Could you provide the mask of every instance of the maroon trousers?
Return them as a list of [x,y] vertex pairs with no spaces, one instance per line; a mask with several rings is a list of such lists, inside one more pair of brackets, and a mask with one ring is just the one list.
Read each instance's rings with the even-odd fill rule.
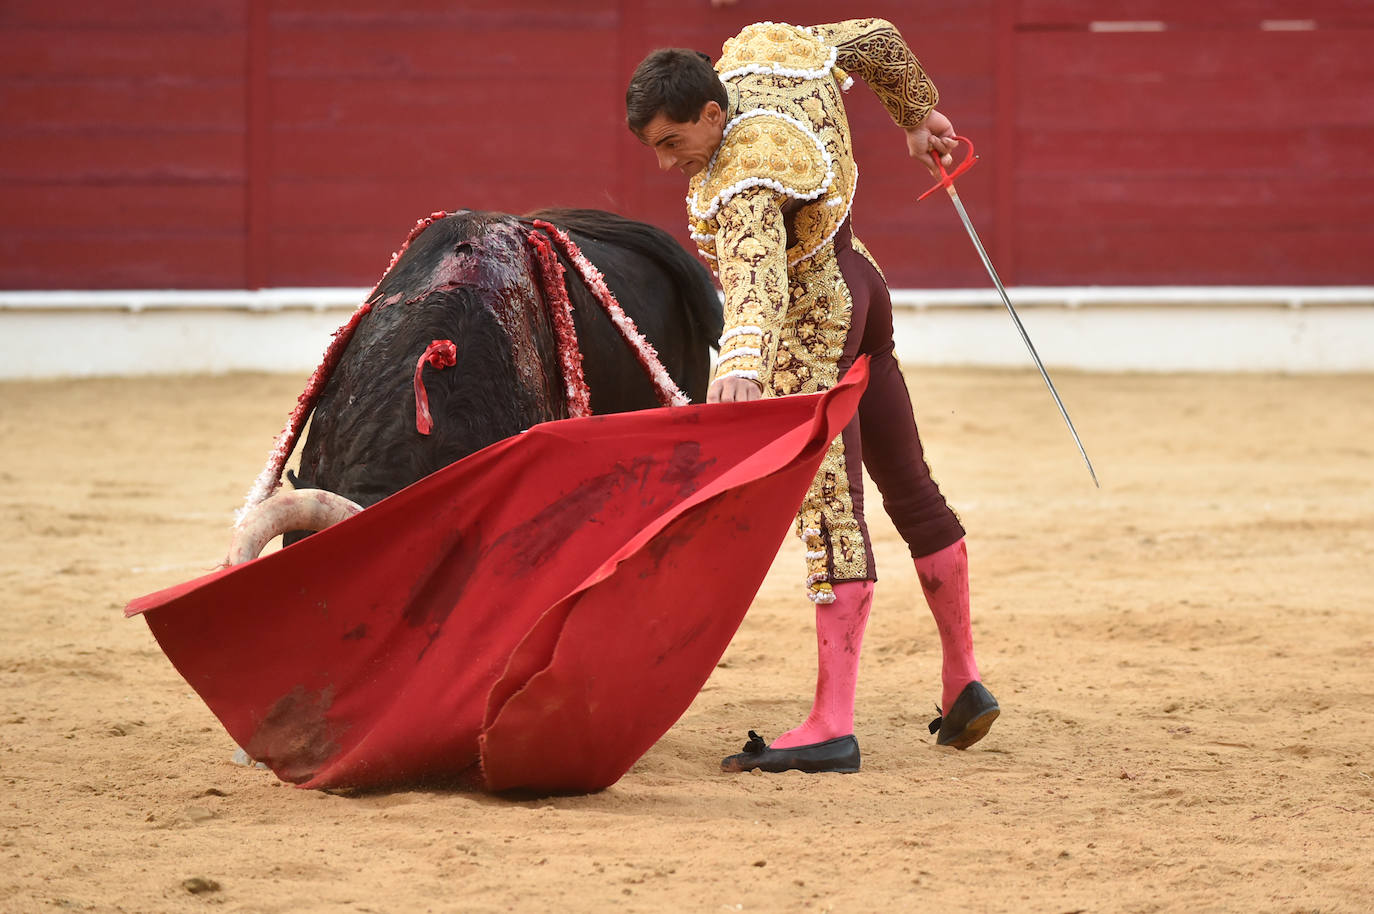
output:
[[848,219],[833,240],[841,273],[851,294],[853,305],[851,324],[838,370],[841,378],[859,354],[870,356],[870,379],[857,413],[842,433],[852,505],[868,552],[869,580],[876,580],[871,544],[863,512],[862,468],[866,466],[881,495],[884,509],[916,558],[932,554],[958,541],[966,533],[957,516],[947,504],[926,463],[907,386],[894,353],[892,306],[887,286],[872,262],[854,247]]

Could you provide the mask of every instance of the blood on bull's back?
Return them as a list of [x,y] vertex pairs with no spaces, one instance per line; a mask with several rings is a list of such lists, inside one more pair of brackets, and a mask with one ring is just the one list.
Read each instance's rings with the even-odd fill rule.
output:
[[[570,258],[585,257],[593,269],[592,286],[602,279],[678,388],[694,400],[703,400],[709,376],[709,352],[720,334],[720,303],[706,271],[663,231],[600,211],[548,211],[522,220],[505,214],[462,212],[435,219],[414,236],[368,300],[369,305],[323,383],[301,451],[300,471],[290,479],[296,487],[327,489],[365,507],[475,451],[539,423],[569,416],[567,353],[561,358],[555,298],[562,293],[576,330],[576,349],[592,412],[603,413],[653,407],[663,402],[643,367],[644,352],[636,353]],[[548,219],[570,245],[558,250],[563,286],[555,289],[531,248],[533,219]],[[452,363],[424,360],[435,340],[452,343]],[[417,413],[427,406],[431,421],[427,435],[417,428]]]

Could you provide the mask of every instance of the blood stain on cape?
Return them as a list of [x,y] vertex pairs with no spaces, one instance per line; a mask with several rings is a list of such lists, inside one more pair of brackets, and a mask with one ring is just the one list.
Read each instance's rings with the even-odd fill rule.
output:
[[333,702],[333,685],[312,693],[299,685],[275,702],[244,748],[249,757],[267,762],[279,759],[289,759],[291,764],[287,768],[272,766],[280,778],[298,784],[309,779],[320,766],[340,751],[337,738],[347,727],[339,728],[328,719],[327,713]]

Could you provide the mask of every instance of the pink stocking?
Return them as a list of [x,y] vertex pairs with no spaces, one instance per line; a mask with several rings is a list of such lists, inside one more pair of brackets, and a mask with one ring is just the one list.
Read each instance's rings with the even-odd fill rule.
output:
[[937,624],[942,648],[942,707],[946,713],[968,682],[981,680],[974,655],[971,623],[967,550],[965,540],[961,539],[938,552],[915,559],[915,565],[926,599]]
[[771,748],[786,748],[813,744],[852,734],[856,683],[862,642],[874,591],[873,581],[860,581],[834,584],[835,602],[828,604],[815,604],[818,657],[818,673],[813,708],[805,721],[798,727],[782,735],[771,743]]

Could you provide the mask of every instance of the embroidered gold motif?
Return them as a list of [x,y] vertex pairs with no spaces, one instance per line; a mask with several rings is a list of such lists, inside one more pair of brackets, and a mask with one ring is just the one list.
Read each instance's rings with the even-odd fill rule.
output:
[[704,217],[726,203],[736,193],[754,186],[763,186],[798,199],[811,199],[822,194],[833,177],[822,142],[799,125],[762,111],[735,118],[702,180],[695,185],[692,196],[694,214]]
[[[746,28],[738,38],[745,39],[716,65],[725,80],[730,102],[725,138],[708,167],[692,179],[688,199],[693,235],[708,260],[721,256],[711,238],[715,215],[734,193],[759,185],[808,204],[793,218],[795,243],[787,252],[787,261],[794,264],[815,253],[835,232],[849,211],[857,176],[840,85],[828,63],[837,52],[805,30],[792,26],[767,23]],[[775,69],[764,68],[760,63],[763,45],[791,48]],[[785,41],[771,39],[774,34],[785,37]]]
[[725,295],[724,311],[726,334],[722,338],[716,376],[739,376],[758,380],[767,391],[777,343],[777,328],[782,324],[787,297],[787,273],[784,255],[786,236],[778,195],[771,190],[756,188],[735,194],[719,212],[714,242],[719,258],[719,275]]
[[[895,28],[883,19],[867,19],[803,29],[773,22],[750,26],[726,43],[717,67],[730,97],[725,137],[708,167],[692,179],[687,200],[691,233],[704,257],[715,265],[725,293],[725,330],[716,374],[756,378],[769,396],[817,392],[833,388],[850,323],[852,303],[835,257],[832,240],[851,209],[858,177],[840,88],[848,69],[865,79],[900,125],[913,127],[928,114],[938,95]],[[798,514],[798,531],[807,546],[808,585],[816,602],[832,601],[831,582],[868,577],[865,543],[854,515],[841,438],[832,443]]]
[[[826,391],[838,382],[838,366],[850,326],[852,301],[830,243],[816,256],[792,270],[789,286],[790,303],[781,330],[770,394],[775,396]],[[799,512],[800,530],[819,530],[818,538],[807,540],[807,570],[814,597],[816,583],[834,580],[859,580],[869,575],[860,527],[854,514],[841,437],[837,436],[832,442]]]
[[776,23],[758,23],[745,28],[736,36],[726,41],[717,65],[718,72],[725,74],[751,67],[805,71],[828,70],[834,61],[830,48],[822,45],[803,29],[791,25]]
[[906,128],[916,127],[938,103],[938,92],[916,58],[911,52],[897,29],[885,19],[860,19],[812,27],[812,31],[838,50],[837,65],[845,70],[860,76],[880,99],[897,125]]

